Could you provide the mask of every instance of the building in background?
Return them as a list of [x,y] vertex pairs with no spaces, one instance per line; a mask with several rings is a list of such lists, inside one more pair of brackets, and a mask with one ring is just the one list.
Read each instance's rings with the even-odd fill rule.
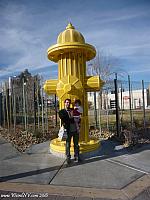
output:
[[[96,92],[96,109],[99,109],[100,106],[102,110],[104,110],[108,109],[112,110],[116,108],[115,97],[115,91],[113,90],[107,92],[105,89],[103,92],[102,90],[102,94],[100,97],[99,92]],[[143,108],[143,96],[142,89],[138,89],[136,90],[132,90],[131,95],[131,105],[132,109],[139,109]],[[130,101],[129,92],[130,91],[124,91],[123,89],[122,93],[120,88],[118,91],[119,110],[120,109],[124,109],[122,110],[130,109],[130,104],[129,99]],[[145,105],[145,109],[150,109],[150,86],[146,89],[144,89],[144,95]],[[90,103],[90,107],[93,108],[94,108],[94,92],[90,92],[89,94],[88,92],[88,100]]]

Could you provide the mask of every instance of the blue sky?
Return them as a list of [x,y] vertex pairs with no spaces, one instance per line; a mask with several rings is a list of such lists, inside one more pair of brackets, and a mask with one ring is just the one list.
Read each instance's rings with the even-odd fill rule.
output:
[[0,81],[6,79],[10,76],[16,75],[27,68],[32,73],[39,73],[44,76],[45,79],[56,78],[57,76],[57,65],[47,59],[47,55],[46,55],[48,47],[56,43],[58,34],[64,30],[70,20],[75,27],[75,28],[84,35],[86,42],[95,46],[97,50],[101,51],[105,54],[115,56],[119,61],[119,68],[120,68],[130,74],[133,80],[141,80],[150,81],[150,0],[67,0],[0,0]]

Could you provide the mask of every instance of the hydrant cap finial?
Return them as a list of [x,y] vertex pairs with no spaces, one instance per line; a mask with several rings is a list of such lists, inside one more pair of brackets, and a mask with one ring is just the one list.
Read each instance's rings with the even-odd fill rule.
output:
[[66,28],[67,29],[74,29],[76,28],[72,25],[71,21],[70,24],[69,22]]

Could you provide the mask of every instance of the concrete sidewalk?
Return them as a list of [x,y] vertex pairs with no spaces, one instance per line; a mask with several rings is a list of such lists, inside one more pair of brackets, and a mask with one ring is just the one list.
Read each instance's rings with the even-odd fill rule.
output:
[[116,143],[112,141],[103,141],[99,152],[96,156],[84,159],[82,163],[78,164],[72,163],[68,168],[66,164],[65,159],[56,157],[49,153],[49,142],[35,145],[28,149],[22,154],[17,151],[13,146],[2,138],[0,138],[0,190],[1,198],[10,198],[16,194],[15,198],[26,197],[34,198],[41,197],[51,199],[93,199],[106,200],[119,199],[126,200],[124,199],[145,200],[150,199],[150,175],[149,177],[150,169],[150,145],[146,145],[135,150],[129,151],[127,149],[123,149]]

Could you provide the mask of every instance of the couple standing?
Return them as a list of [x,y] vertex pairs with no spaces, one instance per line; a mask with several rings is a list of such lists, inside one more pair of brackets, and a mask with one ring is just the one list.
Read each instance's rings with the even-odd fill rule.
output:
[[65,108],[59,111],[59,116],[62,121],[62,123],[67,131],[66,146],[66,152],[67,160],[67,164],[70,164],[71,162],[70,145],[71,147],[71,139],[73,136],[74,150],[74,160],[79,162],[80,161],[79,152],[79,135],[80,129],[81,115],[83,111],[82,110],[81,106],[81,102],[79,99],[74,102],[75,105],[73,109],[71,107],[70,109],[71,100],[69,99],[65,99],[64,104],[65,104]]

